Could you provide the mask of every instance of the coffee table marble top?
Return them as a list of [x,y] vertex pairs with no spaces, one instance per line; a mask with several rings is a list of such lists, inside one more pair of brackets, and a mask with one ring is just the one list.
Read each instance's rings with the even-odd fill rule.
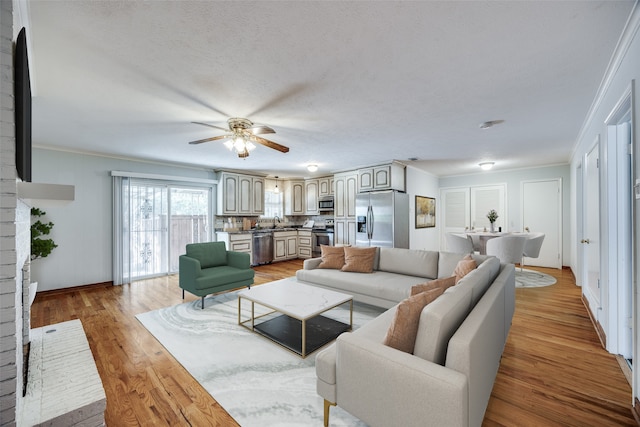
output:
[[352,300],[353,296],[346,294],[314,286],[299,283],[296,278],[292,277],[252,287],[239,292],[239,297],[255,302],[299,320],[306,320],[316,316],[334,307]]

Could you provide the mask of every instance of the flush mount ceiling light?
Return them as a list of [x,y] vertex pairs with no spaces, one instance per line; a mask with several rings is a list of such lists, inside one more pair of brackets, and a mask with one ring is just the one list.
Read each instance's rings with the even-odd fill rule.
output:
[[315,164],[311,164],[307,165],[307,170],[310,172],[314,172],[318,170],[318,166]]
[[482,169],[486,171],[487,170],[491,170],[495,163],[493,162],[481,162],[483,163],[479,163],[479,165],[481,168]]
[[491,120],[493,121],[488,121],[484,122],[479,125],[480,129],[488,129],[498,124],[500,124],[504,122],[504,120]]

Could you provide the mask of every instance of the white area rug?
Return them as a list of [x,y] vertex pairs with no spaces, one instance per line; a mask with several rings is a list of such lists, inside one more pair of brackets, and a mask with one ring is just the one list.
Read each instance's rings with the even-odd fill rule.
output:
[[[237,294],[233,292],[205,299],[205,309],[201,310],[199,300],[138,315],[138,319],[158,340],[225,409],[242,427],[261,426],[321,426],[323,421],[323,399],[316,393],[315,352],[304,359],[276,344],[238,325],[238,311]],[[331,407],[330,421],[332,426],[363,426],[363,423],[339,407]],[[366,305],[354,304],[354,330],[379,314],[382,310]],[[326,316],[348,323],[348,305],[329,311]],[[250,304],[243,302],[243,320],[249,317]]]
[[515,277],[516,283],[516,288],[524,288],[543,287],[552,285],[556,283],[556,279],[552,276],[545,273],[540,272],[532,270],[524,269],[521,271],[519,267],[516,267]]

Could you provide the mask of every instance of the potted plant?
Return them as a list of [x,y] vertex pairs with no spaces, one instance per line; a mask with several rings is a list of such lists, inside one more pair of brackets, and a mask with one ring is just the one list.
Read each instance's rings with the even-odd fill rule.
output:
[[495,226],[494,224],[497,219],[498,219],[498,215],[496,211],[497,210],[492,209],[488,212],[487,217],[490,222],[490,230],[492,233],[495,232]]
[[[45,236],[50,234],[50,232],[54,225],[52,222],[44,223],[38,219],[31,224],[31,260],[47,257],[58,245],[50,238],[41,238],[41,236]],[[47,213],[37,208],[31,208],[31,216],[38,218],[45,215]]]
[[[39,219],[31,224],[31,252],[30,259],[33,260],[46,257],[58,246],[51,238],[43,238],[40,236],[46,236],[50,234],[50,232],[54,225],[52,222],[43,222]],[[29,292],[30,304],[32,304],[35,298],[38,282],[31,282],[29,288]],[[37,218],[43,217],[47,213],[37,208],[31,208],[31,216]]]

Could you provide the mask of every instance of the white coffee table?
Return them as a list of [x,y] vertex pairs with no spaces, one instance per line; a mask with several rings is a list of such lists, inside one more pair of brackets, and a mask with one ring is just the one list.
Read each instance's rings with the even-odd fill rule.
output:
[[[342,333],[352,329],[353,321],[353,296],[342,293],[300,283],[294,278],[288,278],[256,286],[239,292],[238,303],[238,324],[254,332],[264,336],[305,358],[309,354],[337,338]],[[320,315],[345,303],[349,303],[350,315],[348,324]],[[241,315],[243,299],[251,302],[251,315],[249,319],[243,320]],[[255,303],[274,311],[256,317],[255,309]],[[256,320],[267,316],[269,318],[257,324]],[[281,313],[274,317],[272,313]]]

